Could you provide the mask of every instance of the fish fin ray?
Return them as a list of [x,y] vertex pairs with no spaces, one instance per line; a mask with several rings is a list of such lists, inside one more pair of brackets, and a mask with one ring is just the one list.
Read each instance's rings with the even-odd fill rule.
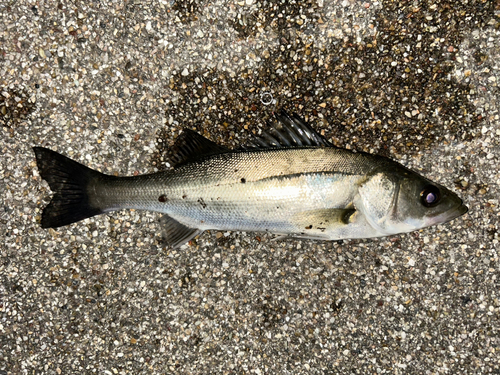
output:
[[333,231],[344,226],[349,225],[356,212],[355,208],[333,208],[331,209],[320,209],[305,211],[295,215],[292,220],[299,230],[299,234],[293,235],[295,237],[315,239],[329,239],[329,232]]
[[177,138],[171,150],[172,154],[171,159],[172,164],[176,167],[191,162],[195,161],[207,156],[224,153],[229,151],[229,149],[214,142],[204,137],[193,130],[185,128],[181,134]]
[[264,132],[260,137],[256,137],[250,141],[247,145],[243,146],[242,149],[284,148],[297,147],[334,147],[331,143],[313,129],[296,114],[289,115],[286,111],[282,110],[278,113],[275,113],[276,123],[272,124],[268,123],[270,129]]
[[40,147],[33,147],[39,172],[42,179],[46,180],[54,194],[50,202],[43,210],[41,220],[41,226],[44,228],[55,228],[63,226],[100,214],[104,212],[101,208],[92,206],[89,194],[87,188],[90,182],[103,177],[110,177],[91,169],[56,152],[46,148]]
[[162,227],[162,236],[165,241],[171,246],[175,248],[179,247],[190,240],[203,232],[204,231],[197,228],[191,228],[179,222],[168,215],[163,215],[160,219],[160,223]]

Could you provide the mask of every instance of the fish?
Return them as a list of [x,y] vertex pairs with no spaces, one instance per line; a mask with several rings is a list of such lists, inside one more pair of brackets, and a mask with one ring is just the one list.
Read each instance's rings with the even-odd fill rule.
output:
[[276,120],[269,129],[242,146],[233,150],[218,144],[187,128],[175,140],[171,169],[151,174],[120,177],[99,172],[45,147],[33,147],[40,176],[47,181],[54,195],[41,214],[41,228],[55,228],[68,225],[93,216],[124,209],[148,210],[163,213],[160,221],[164,238],[167,244],[175,248],[181,246],[207,230],[266,232],[279,235],[315,240],[335,240],[373,238],[405,233],[450,221],[466,213],[468,209],[457,195],[445,187],[426,178],[395,161],[382,156],[335,147],[296,114],[289,114],[283,110],[274,113]]

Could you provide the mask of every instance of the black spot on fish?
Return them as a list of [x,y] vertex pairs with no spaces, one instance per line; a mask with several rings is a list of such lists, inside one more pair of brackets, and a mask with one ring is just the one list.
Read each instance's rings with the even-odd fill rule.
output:
[[198,200],[198,204],[199,202],[201,206],[205,209],[207,206],[207,205],[202,198],[199,198]]
[[246,183],[246,179],[245,178],[241,178],[241,183],[244,183],[242,184]]
[[321,227],[316,228],[318,229],[322,232],[324,232],[326,229],[327,228]]
[[312,229],[313,226],[311,225],[307,226],[306,225],[305,229]]
[[187,196],[185,193],[182,197],[182,199],[186,199],[187,197]]
[[158,201],[162,203],[167,202],[168,199],[167,199],[166,195],[160,195],[158,199]]

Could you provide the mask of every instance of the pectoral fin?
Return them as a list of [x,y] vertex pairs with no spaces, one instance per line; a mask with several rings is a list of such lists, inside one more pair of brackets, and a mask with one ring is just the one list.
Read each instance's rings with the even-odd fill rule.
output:
[[179,222],[167,215],[163,215],[160,219],[160,223],[162,227],[162,234],[165,241],[171,246],[175,248],[179,247],[185,243],[189,241],[196,236],[202,233],[203,231],[197,228],[190,228]]
[[330,238],[330,233],[337,231],[342,227],[344,227],[350,223],[353,216],[357,210],[348,208],[349,209],[321,209],[306,211],[295,216],[293,220],[294,224],[298,227],[300,235],[297,235],[304,238],[320,239]]

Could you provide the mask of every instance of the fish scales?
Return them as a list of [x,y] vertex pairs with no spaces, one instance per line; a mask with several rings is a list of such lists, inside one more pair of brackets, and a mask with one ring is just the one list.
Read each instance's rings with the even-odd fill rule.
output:
[[[354,197],[357,184],[364,180],[364,175],[384,161],[379,158],[364,154],[355,154],[334,148],[303,148],[290,149],[262,150],[221,154],[174,170],[145,176],[140,179],[112,180],[106,184],[97,184],[95,188],[96,205],[107,207],[111,210],[127,208],[150,210],[166,213],[186,225],[206,229],[215,228],[222,229],[289,232],[297,227],[289,221],[299,212],[330,208],[346,208]],[[158,201],[160,196],[164,197],[165,202]]]

